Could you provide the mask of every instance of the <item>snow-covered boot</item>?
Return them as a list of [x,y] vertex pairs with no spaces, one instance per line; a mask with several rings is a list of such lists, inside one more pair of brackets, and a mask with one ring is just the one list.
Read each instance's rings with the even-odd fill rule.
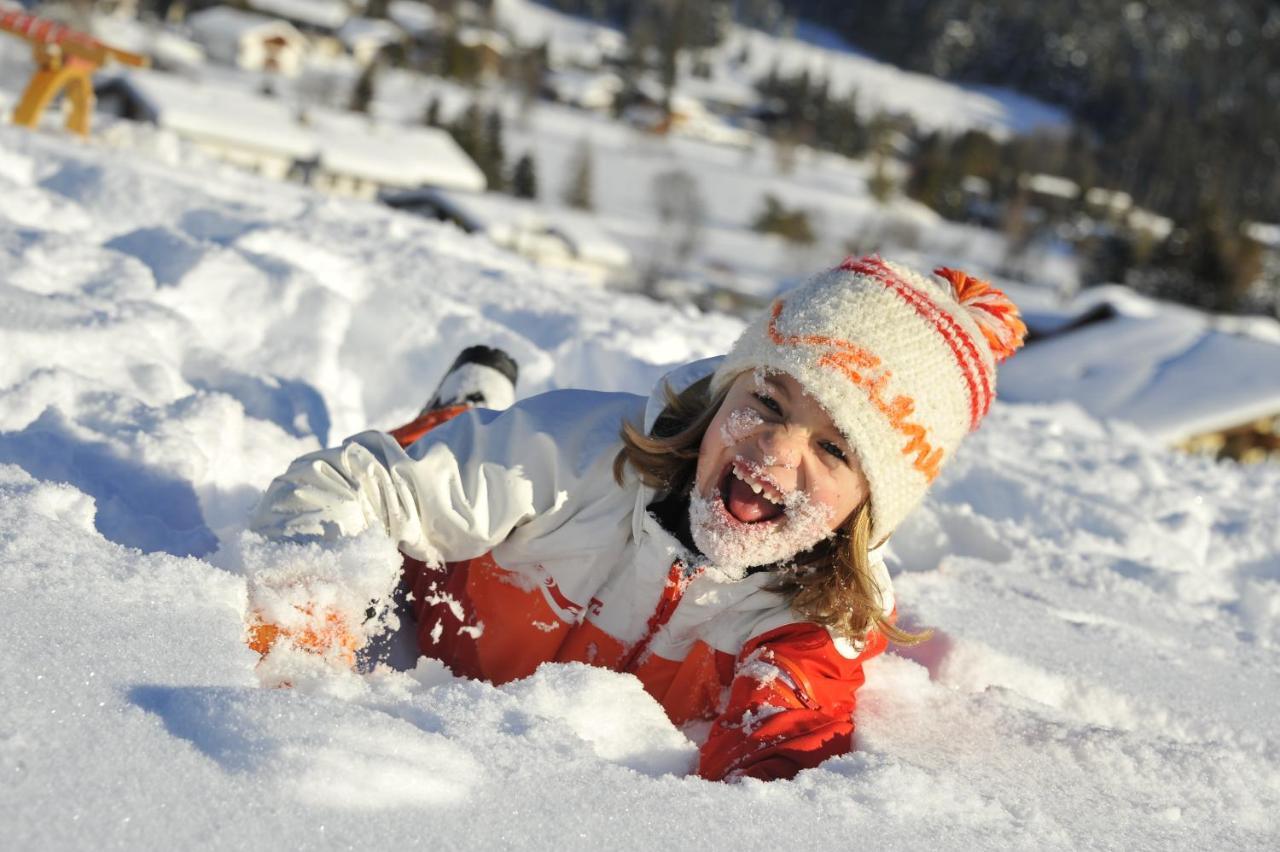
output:
[[514,402],[518,371],[517,363],[503,350],[483,345],[473,345],[460,352],[421,413],[425,413],[455,406],[480,407],[498,410],[507,408]]
[[482,345],[475,345],[463,350],[457,357],[441,381],[435,392],[416,419],[389,432],[402,446],[407,447],[431,430],[470,408],[481,407],[498,410],[507,408],[514,402],[518,368],[516,362],[503,350]]

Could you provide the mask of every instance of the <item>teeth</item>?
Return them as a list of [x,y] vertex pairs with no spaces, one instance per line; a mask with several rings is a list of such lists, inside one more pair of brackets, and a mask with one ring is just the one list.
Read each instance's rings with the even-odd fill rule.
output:
[[745,471],[740,469],[735,465],[732,471],[734,475],[750,487],[755,494],[761,495],[770,502],[781,505],[783,501],[773,493],[765,491],[765,485],[759,481],[753,476]]

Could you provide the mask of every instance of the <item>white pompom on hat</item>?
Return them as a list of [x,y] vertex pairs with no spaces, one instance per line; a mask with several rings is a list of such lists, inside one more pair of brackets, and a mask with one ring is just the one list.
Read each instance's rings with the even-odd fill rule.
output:
[[783,295],[743,332],[718,368],[712,382],[713,393],[745,371],[761,369],[789,374],[827,411],[856,452],[871,489],[873,544],[883,542],[918,502],[965,435],[978,426],[995,396],[996,364],[1021,346],[1026,330],[1013,303],[991,285],[956,270],[939,268],[931,278],[876,256],[850,260]]

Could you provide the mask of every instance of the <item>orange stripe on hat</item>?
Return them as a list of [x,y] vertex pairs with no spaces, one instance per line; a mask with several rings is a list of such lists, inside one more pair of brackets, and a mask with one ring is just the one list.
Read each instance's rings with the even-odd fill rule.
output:
[[904,455],[915,455],[911,465],[931,482],[938,476],[945,452],[931,443],[925,427],[908,419],[916,409],[916,402],[910,397],[899,393],[890,403],[884,400],[882,393],[893,374],[884,368],[875,376],[862,370],[873,370],[881,365],[881,360],[870,352],[847,341],[820,335],[785,335],[778,330],[777,321],[786,302],[780,299],[774,303],[768,329],[769,337],[776,346],[805,345],[832,349],[818,358],[818,363],[841,372],[853,383],[864,390],[873,407],[887,418],[891,426],[908,440],[901,450]]
[[922,292],[903,281],[879,258],[864,258],[859,260],[847,260],[839,268],[864,275],[886,286],[913,308],[919,316],[932,324],[947,344],[964,376],[969,396],[970,431],[974,430],[989,410],[993,397],[990,378],[976,345],[972,338],[956,320],[930,300]]

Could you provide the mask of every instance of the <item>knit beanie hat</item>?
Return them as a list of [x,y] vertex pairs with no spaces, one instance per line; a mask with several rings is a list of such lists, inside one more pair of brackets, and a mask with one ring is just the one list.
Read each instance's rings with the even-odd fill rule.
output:
[[956,270],[939,267],[932,278],[874,256],[850,260],[786,293],[744,331],[716,371],[711,383],[715,393],[744,371],[759,369],[790,374],[826,411],[856,452],[871,489],[872,544],[882,543],[917,503],[964,436],[977,426],[990,407],[995,391],[995,365],[1021,346],[1026,330],[1015,307],[999,289]]

